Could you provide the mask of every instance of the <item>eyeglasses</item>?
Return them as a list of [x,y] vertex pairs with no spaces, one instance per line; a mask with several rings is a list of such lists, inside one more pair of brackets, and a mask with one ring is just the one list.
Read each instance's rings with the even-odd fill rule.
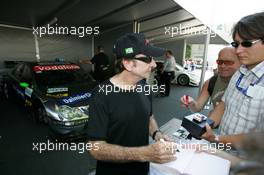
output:
[[236,62],[228,60],[216,60],[216,63],[219,65],[224,65],[222,64],[228,65],[232,65]]
[[152,57],[148,56],[150,57],[146,57],[132,58],[134,59],[142,61],[149,64],[150,62],[151,64],[151,62],[153,58],[154,57]]
[[252,46],[253,44],[263,40],[260,39],[256,39],[258,40],[250,41],[246,41],[248,40],[240,42],[237,41],[231,42],[232,47],[237,48],[238,48],[240,44],[244,47],[248,48]]

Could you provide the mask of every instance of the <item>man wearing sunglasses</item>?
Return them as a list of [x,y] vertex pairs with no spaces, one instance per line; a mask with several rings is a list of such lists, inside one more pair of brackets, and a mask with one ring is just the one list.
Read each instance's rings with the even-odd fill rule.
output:
[[205,81],[200,94],[196,101],[192,97],[188,96],[188,100],[187,100],[186,95],[185,95],[181,97],[181,104],[185,106],[190,108],[193,112],[198,112],[202,110],[204,106],[207,102],[210,97],[211,99],[214,107],[220,102],[223,95],[233,74],[239,69],[240,65],[240,63],[237,56],[235,52],[235,49],[231,47],[225,47],[220,51],[218,55],[218,59],[216,60],[218,72],[218,74],[210,78],[209,80]]
[[[151,95],[147,95],[143,92],[133,91],[135,87],[139,85],[143,87],[146,86],[141,80],[148,78],[156,64],[152,57],[158,57],[164,55],[166,50],[150,45],[142,34],[137,34],[133,33],[124,35],[118,39],[114,47],[114,52],[121,63],[121,72],[99,85],[100,89],[96,88],[93,93],[89,110],[89,115],[88,136],[91,144],[98,145],[98,149],[90,151],[91,155],[97,160],[96,175],[147,175],[149,171],[149,162],[163,163],[175,160],[175,146],[168,137],[162,134],[159,130],[156,122],[152,113],[152,102]],[[149,145],[149,134],[156,142],[153,144]],[[107,87],[108,93],[106,96],[104,87]]]
[[238,57],[242,65],[239,70],[234,74],[222,99],[211,115],[211,118],[215,121],[215,125],[220,124],[219,131],[220,129],[220,136],[215,135],[209,126],[207,126],[207,132],[202,136],[208,140],[226,143],[238,144],[243,140],[246,133],[264,131],[264,54],[264,45],[263,41],[264,37],[264,13],[255,13],[257,14],[250,15],[243,18],[234,26],[233,33],[234,42],[230,43],[235,49]]

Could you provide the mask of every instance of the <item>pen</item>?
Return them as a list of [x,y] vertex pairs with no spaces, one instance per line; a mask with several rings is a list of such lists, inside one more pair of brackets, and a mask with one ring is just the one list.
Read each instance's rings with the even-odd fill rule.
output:
[[[165,140],[163,139],[158,140],[163,143],[165,143]],[[176,152],[180,152],[179,149],[176,149]]]
[[189,100],[189,96],[187,95],[185,95],[185,102],[186,100],[185,106],[188,107]]

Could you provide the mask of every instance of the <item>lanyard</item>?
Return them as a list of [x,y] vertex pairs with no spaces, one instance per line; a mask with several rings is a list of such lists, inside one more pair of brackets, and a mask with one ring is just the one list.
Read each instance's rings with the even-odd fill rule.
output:
[[[244,76],[244,74],[241,74],[236,83],[236,88],[245,95],[248,96],[247,93],[248,87],[246,88],[239,87],[239,85]],[[264,76],[264,72],[261,77],[254,83],[251,83],[250,86],[253,86],[259,83]]]

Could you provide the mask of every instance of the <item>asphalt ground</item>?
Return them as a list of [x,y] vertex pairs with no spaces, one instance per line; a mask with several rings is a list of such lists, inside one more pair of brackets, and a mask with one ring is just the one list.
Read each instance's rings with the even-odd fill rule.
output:
[[[31,120],[30,116],[24,108],[12,102],[6,100],[2,97],[0,97],[0,112],[1,110],[0,119],[0,174],[7,175],[46,175],[50,174],[63,175],[86,175],[95,167],[96,161],[86,152],[82,153],[82,149],[76,150],[72,149],[67,151],[66,150],[54,151],[45,151],[40,153],[39,147],[38,151],[35,146],[38,144],[38,148],[41,143],[49,144],[47,140],[50,139],[48,127],[44,124],[38,125]],[[175,117],[181,119],[186,115],[192,114],[189,110],[180,106],[180,97],[185,94],[195,97],[198,95],[198,87],[188,87],[190,86],[183,87],[175,85],[172,85],[171,93],[169,97],[153,97],[153,112],[160,127],[172,118]],[[78,141],[74,141],[75,145],[82,142]],[[58,143],[54,139],[49,142]],[[201,112],[207,114],[208,110]]]

